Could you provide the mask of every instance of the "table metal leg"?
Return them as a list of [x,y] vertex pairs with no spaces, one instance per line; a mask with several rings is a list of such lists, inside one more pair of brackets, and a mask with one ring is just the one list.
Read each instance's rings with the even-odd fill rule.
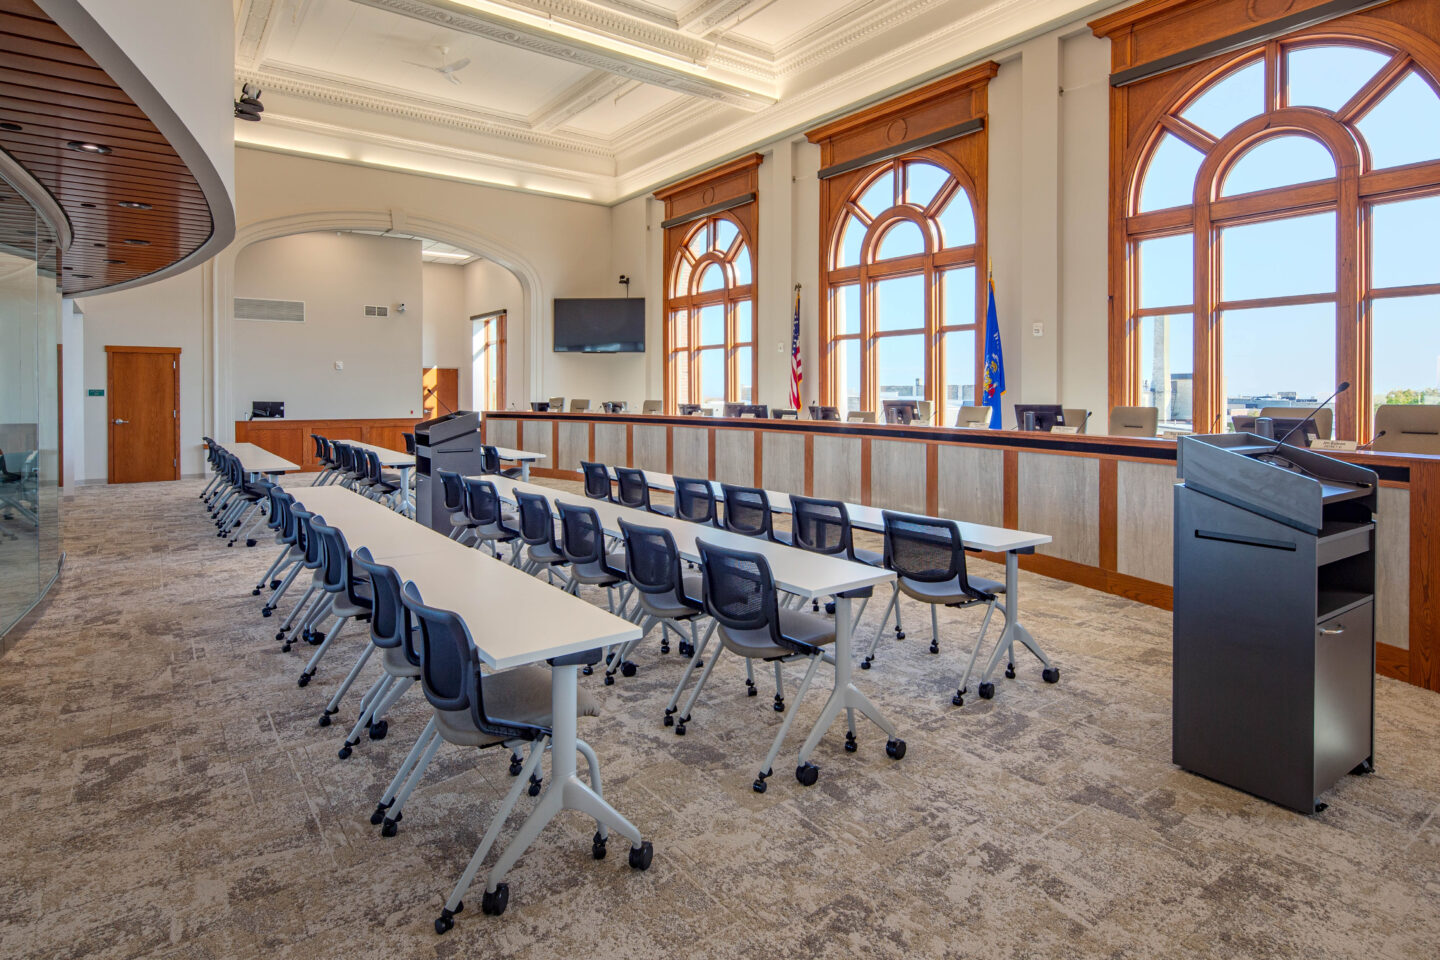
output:
[[1012,550],[1006,554],[1005,626],[996,644],[991,658],[982,678],[982,682],[990,682],[993,673],[1003,658],[1009,657],[1009,662],[1013,663],[1013,647],[1017,640],[1042,662],[1044,670],[1043,677],[1048,682],[1055,682],[1058,678],[1058,671],[1026,628],[1020,623],[1019,612],[1018,555]]
[[886,751],[897,760],[905,754],[905,744],[898,736],[896,728],[852,682],[853,662],[851,649],[853,628],[852,599],[838,595],[835,600],[836,632],[835,657],[835,683],[833,691],[820,716],[800,751],[798,765],[803,768],[826,732],[842,711],[846,712],[850,728],[853,732],[853,715],[856,710],[867,717],[884,731],[889,739]]
[[521,472],[521,480],[525,482],[530,482],[530,471],[531,461],[527,460],[520,460]]
[[[566,809],[579,811],[597,822],[599,843],[603,843],[610,828],[632,841],[631,865],[643,869],[649,864],[648,845],[644,845],[639,830],[603,798],[598,779],[592,784],[583,783],[577,776],[577,752],[582,747],[577,738],[578,666],[570,665],[552,667],[552,708],[551,775],[544,792],[488,875],[484,908],[486,913],[497,914],[503,911],[508,900],[508,888],[502,893],[499,889],[507,872],[557,814]],[[644,867],[637,862],[637,852],[644,849]],[[598,765],[591,764],[593,773],[598,774]]]
[[413,465],[407,466],[401,465],[401,482],[400,486],[401,496],[401,512],[405,515],[413,518],[414,512],[410,489],[410,479],[414,469]]

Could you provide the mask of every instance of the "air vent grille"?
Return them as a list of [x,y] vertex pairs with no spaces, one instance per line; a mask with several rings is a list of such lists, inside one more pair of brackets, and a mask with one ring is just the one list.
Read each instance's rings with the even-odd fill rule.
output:
[[305,322],[305,303],[301,301],[293,301],[247,298],[234,298],[234,311],[236,319],[259,321]]
[[367,317],[375,317],[384,318],[389,316],[389,310],[388,306],[374,305],[366,305],[364,308],[364,315]]

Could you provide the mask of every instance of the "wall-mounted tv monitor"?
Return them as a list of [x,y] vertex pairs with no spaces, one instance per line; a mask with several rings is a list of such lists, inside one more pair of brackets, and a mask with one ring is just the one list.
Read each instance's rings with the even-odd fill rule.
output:
[[553,352],[618,353],[645,352],[645,299],[639,298],[557,299],[553,300],[554,310]]

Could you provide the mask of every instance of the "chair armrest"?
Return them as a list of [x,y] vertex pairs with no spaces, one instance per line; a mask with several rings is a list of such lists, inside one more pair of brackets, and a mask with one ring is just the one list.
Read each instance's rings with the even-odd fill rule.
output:
[[600,662],[603,656],[603,651],[600,647],[546,660],[551,666],[592,666]]

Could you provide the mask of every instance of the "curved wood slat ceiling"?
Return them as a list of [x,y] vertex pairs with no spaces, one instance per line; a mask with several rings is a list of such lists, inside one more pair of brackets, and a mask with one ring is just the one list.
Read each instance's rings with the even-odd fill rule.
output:
[[[212,235],[213,221],[201,187],[168,141],[115,81],[31,0],[0,0],[0,146],[54,196],[71,223],[75,240],[62,257],[61,290],[70,296],[132,280],[165,268],[194,252]],[[9,233],[19,227],[0,220],[0,247],[31,239]],[[104,156],[69,148],[71,141],[104,145],[112,151]],[[125,209],[120,202],[150,204],[147,210]]]

